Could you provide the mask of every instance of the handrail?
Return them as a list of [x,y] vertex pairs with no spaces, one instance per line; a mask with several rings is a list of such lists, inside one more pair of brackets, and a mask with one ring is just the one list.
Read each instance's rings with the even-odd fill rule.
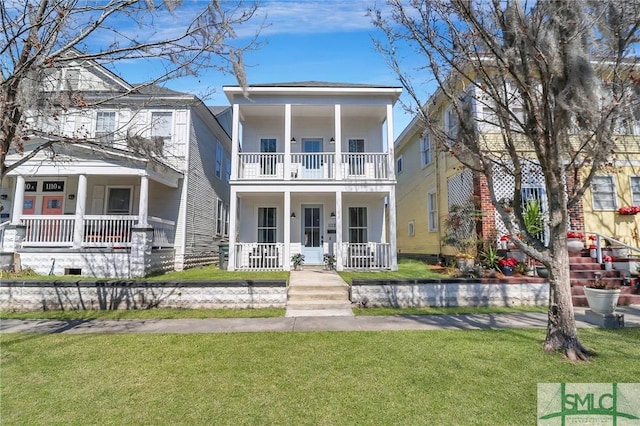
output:
[[606,240],[617,244],[630,250],[640,253],[640,248],[632,246],[608,236],[595,232],[590,232],[584,231],[585,235],[591,234],[596,236],[596,258],[598,263],[602,263],[602,247],[601,238]]
[[2,223],[0,223],[0,229],[4,228],[7,225],[11,223],[10,221],[6,221]]

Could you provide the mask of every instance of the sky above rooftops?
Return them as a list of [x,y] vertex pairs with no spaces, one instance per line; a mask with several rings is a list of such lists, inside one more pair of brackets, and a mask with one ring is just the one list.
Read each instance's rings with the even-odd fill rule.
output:
[[[249,84],[313,81],[367,84],[385,86],[401,86],[394,72],[389,68],[384,59],[375,49],[372,38],[383,39],[383,34],[374,28],[367,14],[369,8],[376,6],[375,0],[261,0],[259,11],[250,24],[237,29],[240,44],[253,36],[260,25],[264,23],[258,41],[264,45],[260,49],[246,54],[244,60]],[[237,84],[236,77],[213,72],[194,78],[183,78],[166,83],[167,88],[199,95],[207,105],[229,105],[221,86]],[[139,65],[117,64],[116,70],[126,81],[140,81],[142,71]],[[398,103],[394,109],[394,135],[399,135],[412,118]],[[196,0],[192,6],[204,5],[203,1]],[[426,90],[423,99],[427,99],[432,90]],[[411,102],[405,93],[401,99],[406,102]],[[382,6],[382,1],[378,1],[378,6]]]

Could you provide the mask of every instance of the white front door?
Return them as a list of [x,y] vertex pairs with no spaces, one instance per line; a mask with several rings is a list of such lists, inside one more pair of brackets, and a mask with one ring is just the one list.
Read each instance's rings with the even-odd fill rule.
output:
[[302,228],[302,253],[305,257],[305,264],[310,265],[323,265],[322,219],[322,206],[307,205],[302,208],[303,213]]
[[303,170],[302,177],[308,179],[319,179],[323,177],[323,168],[324,166],[322,156],[322,139],[305,139],[302,140],[303,148],[305,155],[303,161]]

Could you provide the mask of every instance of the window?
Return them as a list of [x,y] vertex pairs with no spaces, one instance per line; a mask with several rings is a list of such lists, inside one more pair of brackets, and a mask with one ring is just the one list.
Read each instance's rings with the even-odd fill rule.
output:
[[421,140],[421,163],[422,167],[424,167],[431,163],[431,146],[430,139],[428,135],[424,135],[422,139]]
[[367,228],[367,209],[364,207],[349,207],[349,243],[368,243]]
[[365,159],[363,154],[364,152],[364,139],[348,139],[349,159],[349,174],[354,175],[364,175],[365,171]]
[[437,203],[436,192],[431,192],[427,194],[427,200],[428,222],[428,228],[429,232],[433,232],[437,231],[438,227],[438,222]]
[[152,112],[151,123],[151,137],[156,143],[157,152],[160,152],[166,149],[170,143],[172,138],[172,120],[173,116],[172,112]]
[[408,236],[410,237],[414,237],[415,235],[415,222],[412,220],[411,219],[408,223]]
[[616,198],[614,181],[612,176],[595,176],[592,181],[591,185],[591,189],[593,200],[593,206],[594,210],[616,210]]
[[258,243],[276,243],[276,207],[260,207],[258,210]]
[[225,215],[224,210],[224,205],[222,200],[221,199],[217,199],[216,214],[216,235],[218,235],[219,236],[223,234],[224,230],[224,219]]
[[458,129],[458,118],[455,111],[453,107],[446,109],[445,114],[445,130],[448,136],[453,139],[456,138]]
[[222,176],[223,153],[223,148],[222,146],[218,141],[216,148],[216,154],[215,173],[216,177],[221,178]]
[[117,187],[109,187],[107,194],[107,209],[106,213],[113,215],[126,215],[130,214],[131,198],[131,188]]
[[262,175],[276,175],[276,161],[277,159],[275,154],[277,146],[277,142],[275,138],[261,138],[260,141],[260,152],[263,153],[260,157],[260,171]]
[[226,204],[224,206],[224,236],[227,237],[228,237],[229,233],[229,206],[230,205]]
[[96,127],[95,138],[100,142],[113,142],[114,138],[114,134],[116,125],[116,112],[110,112],[98,111],[96,118]]
[[67,69],[66,72],[66,90],[77,90],[79,89],[80,81],[80,70],[78,69]]
[[630,177],[631,181],[632,204],[634,206],[640,206],[640,177],[636,176]]
[[403,157],[402,155],[398,157],[397,162],[396,169],[396,173],[400,174],[403,170]]
[[230,181],[231,171],[231,160],[229,155],[226,151],[225,153],[225,178],[227,185]]

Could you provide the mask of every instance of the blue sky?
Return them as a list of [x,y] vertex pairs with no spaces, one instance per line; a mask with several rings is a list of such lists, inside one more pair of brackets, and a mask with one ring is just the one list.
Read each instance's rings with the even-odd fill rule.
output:
[[[380,39],[383,35],[375,29],[366,13],[368,8],[377,5],[374,0],[276,0],[261,0],[259,12],[251,24],[238,29],[239,43],[254,34],[258,26],[265,22],[259,41],[265,44],[260,50],[248,53],[244,58],[249,84],[304,81],[316,81],[358,83],[400,86],[399,82],[380,54],[374,48],[372,37]],[[209,86],[217,91],[205,98],[208,105],[227,105],[228,101],[221,90],[221,86],[237,84],[234,76],[211,72],[198,78],[185,78],[166,84],[173,89],[202,95]],[[398,136],[412,118],[398,103],[394,111],[394,134]],[[132,82],[139,80],[134,71],[124,70],[123,77]],[[409,101],[408,96],[403,96],[402,100]],[[429,93],[425,93],[425,100]]]

